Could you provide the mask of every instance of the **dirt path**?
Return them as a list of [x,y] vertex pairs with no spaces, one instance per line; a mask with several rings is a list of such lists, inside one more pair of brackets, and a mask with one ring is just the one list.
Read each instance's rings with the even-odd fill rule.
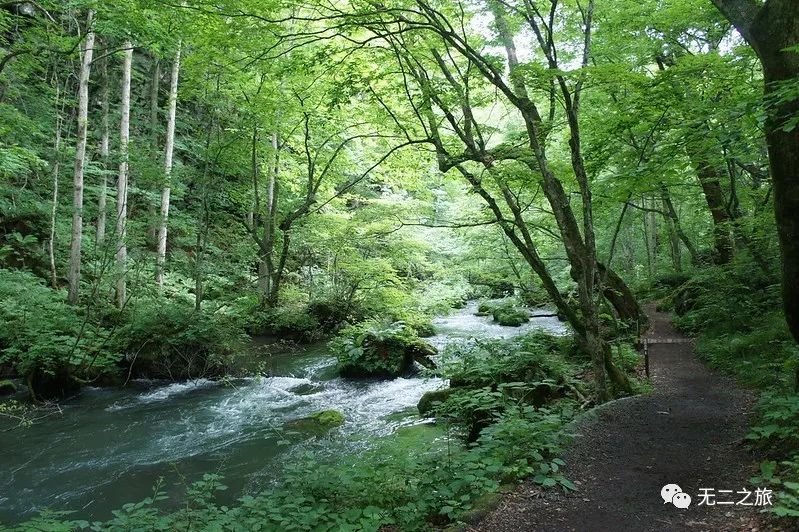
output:
[[[494,531],[591,531],[614,532],[703,530],[712,531],[765,530],[758,522],[758,508],[747,506],[698,506],[700,488],[742,490],[752,475],[752,458],[744,449],[741,441],[746,431],[753,397],[730,380],[709,370],[696,359],[691,343],[655,343],[668,339],[687,340],[670,323],[669,316],[650,307],[646,310],[654,324],[648,335],[652,379],[655,389],[654,393],[610,403],[579,424],[575,431],[579,434],[564,457],[567,462],[566,475],[578,485],[579,492],[570,494],[541,490],[532,483],[524,483],[474,530]],[[663,485],[676,483],[694,499],[691,506],[684,510],[664,502],[660,495]],[[723,496],[732,500],[736,494]]]

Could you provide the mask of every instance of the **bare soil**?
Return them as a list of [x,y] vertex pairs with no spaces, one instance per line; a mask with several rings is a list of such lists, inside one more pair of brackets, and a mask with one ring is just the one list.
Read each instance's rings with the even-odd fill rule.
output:
[[[747,431],[754,396],[731,380],[710,370],[697,360],[691,343],[673,327],[668,316],[651,306],[646,309],[653,324],[648,334],[651,376],[655,392],[609,403],[577,424],[575,439],[565,454],[566,474],[578,487],[578,492],[565,494],[555,490],[543,490],[532,482],[523,483],[473,530],[490,531],[600,531],[604,532],[671,531],[742,531],[783,530],[764,518],[757,507],[734,505],[698,505],[701,488],[739,491],[748,486],[748,480],[756,471],[755,458],[747,452],[742,440]],[[663,502],[660,493],[664,484],[677,484],[693,498],[690,508],[682,509]],[[741,495],[718,495],[717,500],[739,500]]]

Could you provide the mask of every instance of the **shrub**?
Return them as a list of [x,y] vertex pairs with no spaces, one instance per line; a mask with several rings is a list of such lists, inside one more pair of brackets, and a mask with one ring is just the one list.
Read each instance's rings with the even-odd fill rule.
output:
[[571,355],[576,348],[572,339],[554,337],[539,333],[509,340],[480,341],[456,347],[447,353],[448,359],[443,368],[444,376],[450,379],[451,393],[438,392],[437,396],[423,397],[418,406],[421,411],[432,412],[463,428],[467,441],[475,441],[484,429],[510,408],[518,408],[526,406],[540,407],[554,400],[580,394],[570,377],[576,370],[563,358]]
[[307,307],[294,305],[255,310],[251,328],[255,334],[266,334],[299,341],[311,341],[319,339],[323,331],[318,320],[308,312]]
[[143,300],[128,310],[124,317],[125,321],[115,336],[115,343],[119,351],[124,353],[130,366],[130,374],[137,377],[165,378],[177,380],[205,377],[217,377],[236,370],[247,344],[247,338],[239,321],[229,316],[204,310],[196,311],[192,305],[164,300],[158,302]]
[[343,330],[329,343],[339,360],[339,370],[342,376],[354,378],[395,378],[409,372],[416,361],[427,367],[435,367],[429,357],[436,356],[436,350],[417,336],[414,331],[401,322],[388,323],[370,320]]
[[310,302],[307,308],[307,312],[315,321],[320,327],[326,331],[333,331],[355,320],[350,305],[340,298],[325,298],[323,299],[315,299]]
[[120,355],[103,340],[106,333],[88,316],[80,314],[81,309],[67,305],[64,292],[49,289],[42,280],[26,272],[0,269],[0,321],[3,325],[0,329],[0,367],[6,367],[13,373],[24,377],[38,398],[64,397],[77,391],[81,381],[116,372]]
[[757,485],[767,483],[775,488],[776,500],[771,512],[781,517],[799,518],[799,395],[774,392],[766,392],[762,396],[757,406],[759,420],[752,428],[747,438],[755,448],[766,451],[771,458],[762,462],[760,474],[751,480]]
[[529,321],[530,315],[528,311],[516,299],[509,298],[498,300],[493,300],[483,301],[478,305],[477,314],[481,316],[491,315],[494,321],[504,326],[519,326]]

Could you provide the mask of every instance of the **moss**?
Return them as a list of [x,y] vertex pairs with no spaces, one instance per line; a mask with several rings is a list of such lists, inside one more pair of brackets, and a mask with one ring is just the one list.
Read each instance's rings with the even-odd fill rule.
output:
[[459,519],[461,522],[469,524],[476,524],[483,520],[493,511],[497,509],[502,499],[502,494],[495,492],[489,492],[472,501],[472,508],[461,515]]
[[342,425],[345,421],[345,417],[341,412],[334,410],[324,410],[311,415],[307,418],[317,422],[322,425],[333,427]]
[[490,302],[484,302],[479,303],[476,314],[478,316],[487,316],[492,313],[494,309],[494,305]]
[[12,381],[8,380],[0,380],[0,396],[12,395],[17,392],[17,387]]
[[493,313],[493,317],[496,322],[503,326],[509,326],[518,327],[529,321],[529,313],[523,309],[513,308],[509,309],[505,308],[495,309]]
[[344,378],[371,378],[392,379],[413,373],[415,361],[429,369],[435,369],[435,364],[432,359],[438,352],[435,348],[417,336],[414,332],[403,327],[382,331],[368,330],[360,336],[353,338],[351,334],[331,343],[334,350],[339,351],[339,373]]
[[341,412],[334,410],[324,410],[305,417],[289,421],[285,425],[287,429],[315,434],[322,434],[344,424],[345,418]]
[[444,389],[427,392],[421,397],[417,405],[417,409],[422,417],[426,417],[432,415],[434,410],[437,405],[446,401],[454,391],[450,388],[444,388]]

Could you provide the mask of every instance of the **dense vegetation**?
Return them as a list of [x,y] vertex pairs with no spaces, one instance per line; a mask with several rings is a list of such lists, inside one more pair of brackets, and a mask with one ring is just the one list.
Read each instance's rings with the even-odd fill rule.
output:
[[[559,471],[565,424],[590,406],[645,390],[632,344],[647,322],[641,302],[653,300],[676,313],[678,326],[696,337],[699,356],[763,392],[749,440],[763,462],[758,480],[781,487],[775,513],[799,518],[799,173],[799,6],[790,0],[621,0],[610,3],[523,0],[301,3],[266,0],[181,1],[0,1],[0,389],[0,415],[20,434],[51,402],[74,398],[85,385],[123,387],[136,379],[220,379],[264,373],[264,356],[250,347],[252,335],[286,343],[327,341],[344,379],[391,379],[421,374],[448,378],[450,387],[425,396],[418,409],[437,420],[436,429],[404,429],[357,457],[335,461],[313,455],[286,466],[283,482],[228,506],[214,500],[224,481],[213,473],[187,488],[186,504],[176,511],[157,485],[152,498],[119,510],[111,521],[93,524],[57,514],[28,525],[45,529],[321,529],[418,529],[467,519],[488,495],[523,478],[568,490],[575,488]],[[526,333],[510,340],[458,343],[441,355],[424,339],[436,333],[431,320],[478,299],[477,313],[504,327],[528,326],[533,308],[545,306],[571,327],[568,338]],[[334,420],[326,430],[342,423],[334,411],[317,417]]]

